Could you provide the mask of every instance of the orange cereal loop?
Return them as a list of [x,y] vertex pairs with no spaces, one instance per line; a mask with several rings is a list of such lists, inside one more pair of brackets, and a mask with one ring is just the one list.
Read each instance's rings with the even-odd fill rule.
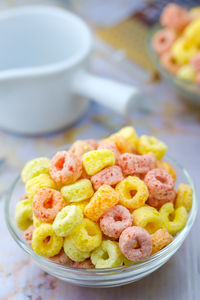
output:
[[81,176],[82,170],[82,166],[80,158],[73,154],[73,153],[65,151],[60,151],[55,154],[50,163],[49,171],[50,175],[55,182],[64,184],[64,185],[73,183],[74,182]]
[[181,31],[189,24],[190,20],[189,14],[186,9],[174,3],[169,3],[163,10],[162,15],[161,13],[160,21],[163,26],[177,31]]
[[59,211],[65,206],[65,201],[61,193],[55,190],[48,188],[41,188],[34,197],[33,200],[33,213],[35,217],[47,223],[52,223],[54,220]]
[[114,134],[109,137],[110,140],[114,141],[120,153],[127,153],[125,152],[131,153],[133,148],[132,146],[124,137],[117,134]]
[[176,74],[180,68],[180,65],[176,63],[173,56],[171,52],[171,50],[170,50],[166,52],[161,55],[160,60],[161,65],[168,71],[174,74]]
[[161,250],[173,241],[173,239],[172,235],[167,231],[168,230],[163,228],[158,230],[154,233],[151,235],[152,239],[152,251],[151,255],[155,254],[156,253]]
[[152,46],[154,50],[157,54],[157,55],[161,55],[167,51],[170,50],[171,47],[176,38],[176,35],[174,31],[167,29],[161,29],[155,34],[152,40]]
[[157,160],[156,162],[156,166],[154,167],[158,168],[163,169],[166,171],[173,177],[174,181],[176,181],[176,171],[174,167],[168,162],[167,161],[163,161]]
[[108,185],[104,184],[97,190],[86,207],[85,208],[84,212],[85,216],[94,221],[97,221],[106,211],[119,202],[119,194],[113,188]]

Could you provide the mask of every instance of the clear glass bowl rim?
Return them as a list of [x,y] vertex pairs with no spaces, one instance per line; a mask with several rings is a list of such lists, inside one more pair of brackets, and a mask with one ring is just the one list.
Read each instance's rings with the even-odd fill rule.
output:
[[20,179],[20,174],[11,185],[6,195],[5,204],[4,208],[5,214],[6,223],[9,231],[11,235],[18,245],[40,265],[42,265],[47,269],[53,269],[53,274],[62,274],[66,275],[66,279],[68,278],[69,272],[71,277],[72,277],[74,273],[74,278],[83,275],[87,275],[89,281],[97,282],[99,278],[106,275],[106,280],[113,280],[113,275],[125,273],[123,278],[128,278],[128,276],[135,276],[140,273],[144,270],[149,270],[153,269],[153,266],[158,265],[154,270],[159,267],[160,261],[165,260],[166,255],[167,256],[171,257],[181,245],[189,232],[195,220],[197,213],[198,207],[198,203],[196,191],[194,183],[189,174],[181,165],[169,156],[167,154],[166,158],[185,175],[189,185],[192,187],[194,192],[193,197],[193,204],[188,218],[187,223],[183,230],[174,238],[173,242],[163,249],[140,263],[129,266],[124,266],[115,268],[105,269],[82,269],[69,267],[57,264],[47,259],[36,254],[28,245],[23,238],[20,237],[12,223],[10,218],[9,209],[13,193],[16,186]]
[[176,82],[178,84],[182,86],[183,83],[186,86],[183,88],[188,88],[186,89],[191,90],[200,89],[200,85],[194,82],[189,81],[178,78],[177,76],[172,73],[168,72],[165,68],[164,69],[160,63],[158,55],[157,55],[153,49],[152,44],[152,39],[156,32],[161,29],[163,28],[159,22],[157,22],[150,30],[147,37],[147,46],[148,52],[157,69],[161,72],[160,73],[170,81]]

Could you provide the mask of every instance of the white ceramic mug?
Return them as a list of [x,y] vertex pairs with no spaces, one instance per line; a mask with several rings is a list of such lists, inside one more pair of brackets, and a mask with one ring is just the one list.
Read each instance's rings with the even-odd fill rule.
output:
[[13,131],[25,134],[39,134],[57,130],[75,121],[85,110],[88,104],[87,98],[91,98],[96,101],[112,108],[122,113],[126,111],[130,102],[138,97],[138,92],[134,87],[118,83],[92,75],[87,72],[88,58],[92,48],[92,39],[91,32],[83,21],[75,15],[65,10],[53,7],[39,6],[28,6],[10,10],[0,14],[0,20],[0,127]]

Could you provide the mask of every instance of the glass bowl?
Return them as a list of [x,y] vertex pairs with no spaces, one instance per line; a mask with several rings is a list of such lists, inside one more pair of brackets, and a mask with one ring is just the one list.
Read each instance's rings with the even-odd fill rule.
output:
[[19,198],[24,192],[24,185],[19,176],[13,182],[6,196],[5,207],[5,217],[8,229],[11,235],[18,245],[25,251],[38,266],[46,272],[62,280],[76,285],[90,287],[111,287],[118,286],[130,283],[140,279],[151,273],[160,267],[170,259],[180,247],[188,234],[194,222],[197,212],[198,205],[196,193],[193,181],[186,170],[178,163],[167,156],[167,160],[171,162],[175,166],[178,177],[178,182],[188,183],[193,188],[194,192],[193,204],[189,214],[187,223],[183,230],[177,234],[172,243],[159,252],[139,263],[127,267],[127,266],[109,269],[83,269],[73,268],[57,264],[47,259],[36,254],[28,245],[23,237],[23,232],[18,229],[15,223],[14,216],[15,206]]
[[189,81],[183,80],[179,78],[175,75],[167,71],[160,63],[159,57],[157,55],[152,47],[152,39],[156,32],[162,28],[160,24],[155,24],[157,25],[153,26],[149,33],[147,40],[147,46],[148,52],[154,64],[158,71],[163,77],[165,79],[171,84],[180,95],[188,101],[192,102],[194,104],[200,105],[200,85]]

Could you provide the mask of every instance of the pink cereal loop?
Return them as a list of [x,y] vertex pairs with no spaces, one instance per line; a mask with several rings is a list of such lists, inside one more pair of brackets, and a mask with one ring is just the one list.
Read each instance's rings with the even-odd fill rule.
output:
[[173,178],[168,172],[163,169],[161,169],[157,168],[152,170],[147,173],[144,179],[144,181],[148,188],[149,192],[149,196],[150,198],[154,198],[159,200],[166,199],[166,197],[168,197],[170,191],[170,194],[173,189],[174,189],[174,182]]
[[195,81],[197,84],[200,84],[200,71],[196,76]]
[[147,172],[155,167],[156,159],[153,153],[149,153],[145,155],[138,155],[130,153],[125,153],[121,155],[119,161],[119,166],[121,167],[122,171],[125,175],[138,176],[141,174],[141,175],[145,175]]
[[36,218],[38,218],[44,222],[53,222],[55,218],[58,213],[65,205],[65,201],[61,193],[55,190],[48,188],[41,188],[34,197],[33,200],[33,214],[34,214]]
[[74,154],[76,156],[81,158],[83,154],[85,154],[87,152],[94,150],[95,148],[90,144],[86,141],[80,140],[77,141],[73,144],[72,145],[70,149],[69,148],[69,152]]
[[168,71],[174,74],[176,74],[180,68],[180,65],[176,64],[174,61],[173,54],[172,56],[171,50],[170,50],[166,52],[161,55],[160,60],[161,65]]
[[49,257],[48,259],[55,263],[71,267],[75,268],[86,269],[90,269],[94,268],[94,266],[91,261],[92,260],[88,259],[84,261],[80,262],[76,262],[70,259],[65,253],[63,249],[62,249],[59,254],[52,257]]
[[32,225],[28,227],[24,232],[24,237],[27,242],[31,242],[32,241],[32,237],[34,229],[34,226]]
[[157,209],[158,211],[165,203],[169,202],[173,202],[172,203],[175,201],[176,197],[176,191],[174,190],[170,191],[169,191],[166,197],[162,198],[164,199],[148,198],[148,199],[146,203],[151,206]]
[[93,150],[96,150],[98,147],[99,142],[97,140],[91,139],[86,140],[84,141],[93,147]]
[[108,236],[112,238],[118,238],[122,232],[124,230],[128,227],[132,225],[132,216],[130,213],[128,209],[121,205],[116,205],[109,209],[100,219],[100,227],[103,233]]
[[56,153],[56,154],[52,159],[50,163],[49,173],[53,180],[57,182],[58,183],[66,184],[70,184],[74,182],[81,176],[82,170],[82,166],[81,161],[77,156],[70,152],[65,151],[61,151]]
[[113,152],[115,156],[116,165],[120,156],[120,153],[115,143],[116,142],[110,141],[102,141],[100,142],[99,143],[98,149],[107,149]]
[[181,31],[189,24],[190,20],[189,14],[188,14],[187,10],[180,6],[174,3],[169,3],[164,9],[161,15],[160,20],[161,24],[165,27],[176,30],[177,31]]
[[176,34],[172,30],[166,29],[161,29],[155,34],[152,40],[152,46],[154,50],[159,56],[169,50],[170,50],[171,47],[176,38]]
[[97,190],[101,185],[105,184],[113,186],[115,185],[124,178],[122,172],[121,168],[118,166],[113,166],[104,169],[91,177],[91,181],[93,185],[93,187]]
[[91,261],[92,260],[88,259],[87,260],[80,262],[74,262],[70,265],[75,268],[86,269],[93,269],[94,267],[94,266]]
[[198,72],[200,71],[200,51],[199,53],[192,57],[190,62],[194,69]]
[[[149,233],[144,229],[140,227],[134,226],[125,229],[120,236],[119,241],[119,246],[122,252],[126,258],[132,261],[139,261],[144,259],[150,256],[152,251],[152,239]],[[137,243],[139,247],[140,248],[133,248],[133,246]]]
[[52,257],[49,257],[49,261],[50,260],[55,263],[65,265],[71,266],[73,263],[73,262],[65,253],[63,249],[62,249],[59,254],[56,255]]

